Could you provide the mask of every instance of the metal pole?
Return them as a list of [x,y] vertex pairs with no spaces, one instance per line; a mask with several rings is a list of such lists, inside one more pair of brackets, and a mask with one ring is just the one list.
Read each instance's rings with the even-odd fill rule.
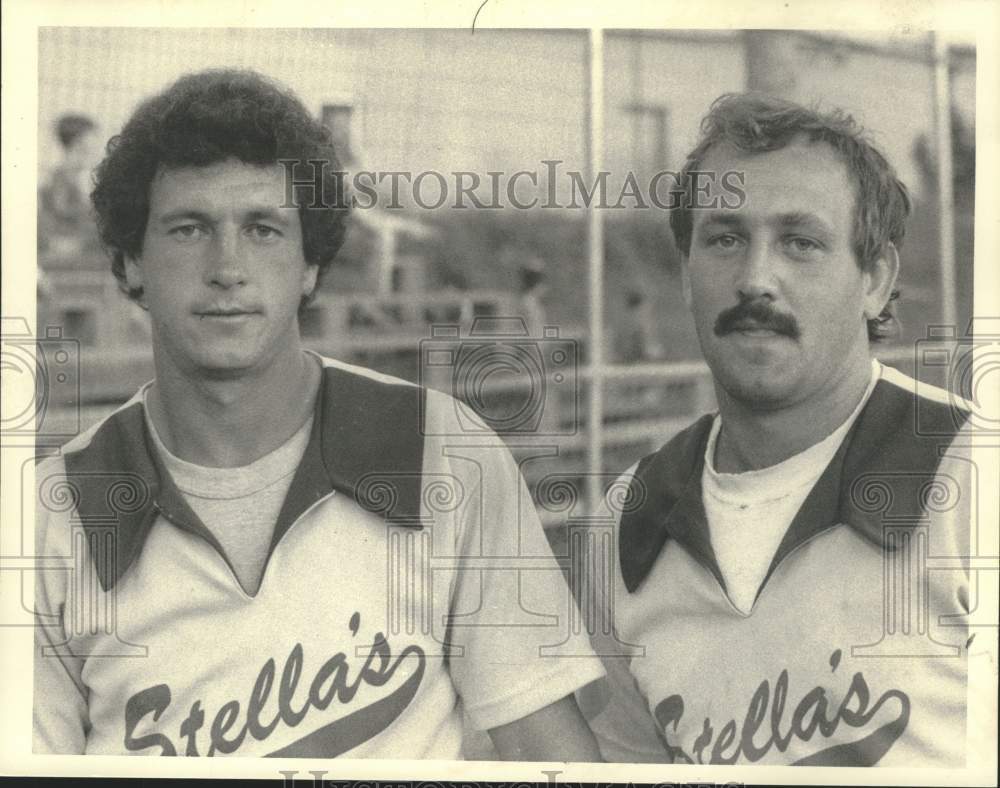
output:
[[937,173],[937,188],[939,220],[939,246],[942,311],[942,321],[945,325],[956,327],[957,316],[956,311],[954,233],[954,211],[951,112],[949,76],[949,63],[947,46],[939,33],[931,32],[934,69],[935,103],[935,130]]
[[[604,337],[603,314],[603,301],[604,238],[602,216],[593,199],[588,207],[589,309],[589,364],[591,371],[589,391],[588,493],[589,511],[594,514],[599,509],[603,492],[600,476],[602,472],[603,426],[603,393],[604,369],[603,346]],[[590,29],[588,52],[589,71],[587,149],[589,181],[593,184],[602,168],[604,141],[604,100],[603,29]]]

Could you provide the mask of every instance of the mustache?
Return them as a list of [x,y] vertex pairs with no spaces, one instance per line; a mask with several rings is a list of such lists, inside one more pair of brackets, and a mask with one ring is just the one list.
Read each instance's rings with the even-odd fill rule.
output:
[[797,322],[793,316],[775,310],[767,302],[759,300],[745,300],[734,306],[720,313],[714,326],[714,333],[719,336],[743,329],[767,329],[794,339],[799,338],[800,332]]

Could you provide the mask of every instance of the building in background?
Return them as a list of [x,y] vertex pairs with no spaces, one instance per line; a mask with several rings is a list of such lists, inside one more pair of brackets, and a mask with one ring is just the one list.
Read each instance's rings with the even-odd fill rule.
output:
[[[572,204],[575,185],[568,173],[586,171],[588,94],[587,30],[508,30],[45,28],[39,37],[39,179],[60,159],[51,127],[64,112],[86,113],[109,135],[119,128],[138,102],[185,72],[216,66],[255,68],[292,87],[332,130],[349,168],[375,172],[512,173],[539,172],[538,194],[548,193],[551,162],[557,162],[556,202]],[[612,30],[605,33],[605,161],[609,199],[612,203],[629,171],[642,183],[663,169],[679,169],[711,100],[724,92],[760,89],[801,102],[843,106],[869,129],[913,192],[917,209],[903,253],[901,314],[907,343],[922,337],[941,314],[938,271],[933,144],[934,70],[926,35],[848,36],[800,31],[706,31]],[[416,343],[442,314],[467,323],[477,315],[516,312],[520,272],[502,251],[511,241],[545,261],[545,320],[582,343],[586,360],[586,232],[583,208],[521,210],[422,209],[402,189],[399,209],[357,210],[347,244],[304,326],[306,334],[329,352],[408,377],[417,377]],[[609,347],[626,340],[635,318],[623,306],[631,289],[642,293],[644,313],[657,318],[645,340],[667,362],[689,362],[700,358],[693,329],[682,300],[675,252],[663,210],[606,210],[605,316]],[[80,326],[93,355],[82,371],[85,395],[106,407],[149,372],[141,333],[129,327],[138,318],[99,256],[83,267],[92,271],[57,282],[55,299],[64,308],[50,320],[65,327]],[[956,170],[956,253],[960,323],[971,315],[973,205],[967,168]],[[975,144],[975,50],[952,48],[951,93],[954,116],[966,131],[956,135],[956,162]],[[609,467],[621,467],[664,439],[663,428],[640,423],[642,414],[611,386],[605,418],[621,426],[623,455],[608,458]],[[706,403],[673,380],[667,400],[695,410]]]

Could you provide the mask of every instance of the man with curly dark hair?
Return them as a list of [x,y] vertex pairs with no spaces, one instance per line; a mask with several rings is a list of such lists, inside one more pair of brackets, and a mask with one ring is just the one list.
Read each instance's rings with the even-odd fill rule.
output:
[[[125,260],[140,257],[148,224],[152,184],[161,171],[206,166],[233,159],[248,165],[271,166],[284,161],[290,175],[308,171],[315,179],[296,177],[294,190],[301,226],[303,258],[321,276],[333,261],[345,238],[348,206],[343,194],[343,174],[327,129],[312,118],[296,96],[250,72],[210,71],[183,76],[170,90],[148,100],[138,108],[120,134],[111,140],[108,157],[99,165],[93,199],[103,240],[112,254],[112,271],[131,298],[140,298],[143,288],[128,284]],[[322,163],[322,167],[307,166],[310,161]]]
[[[292,94],[254,72],[227,70],[190,74],[141,105],[109,147],[92,197],[120,287],[150,312],[156,378],[111,416],[66,445],[61,456],[38,467],[38,554],[71,557],[69,571],[41,572],[36,593],[35,748],[38,752],[458,759],[465,725],[490,733],[500,757],[527,760],[598,760],[595,741],[574,702],[573,692],[602,673],[584,637],[568,632],[566,583],[552,557],[518,468],[500,439],[483,426],[466,438],[455,402],[444,395],[308,352],[301,345],[298,315],[343,242],[347,215],[337,159],[327,132]],[[490,567],[487,557],[532,555],[532,572]],[[545,646],[561,647],[575,659],[544,659]]]
[[[685,294],[715,386],[718,412],[706,415],[627,471],[625,480],[637,505],[618,519],[614,621],[619,642],[643,645],[644,653],[611,663],[610,701],[593,724],[608,760],[727,764],[964,766],[969,577],[961,558],[969,553],[970,480],[966,452],[967,404],[873,360],[869,345],[887,333],[909,198],[888,162],[845,112],[823,112],[757,93],[721,96],[703,121],[701,139],[684,166],[685,198],[670,219],[682,260]],[[929,572],[919,565],[920,551],[952,561],[953,571]]]

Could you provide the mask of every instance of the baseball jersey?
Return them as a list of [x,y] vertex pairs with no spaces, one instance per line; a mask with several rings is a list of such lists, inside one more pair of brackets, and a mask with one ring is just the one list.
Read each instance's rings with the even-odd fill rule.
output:
[[705,416],[625,474],[635,504],[618,518],[614,610],[615,636],[626,656],[609,660],[609,701],[592,724],[608,760],[719,764],[772,764],[827,766],[965,766],[967,657],[977,630],[970,628],[969,522],[979,482],[961,441],[966,413],[942,399],[917,397],[914,382],[893,369],[886,367],[849,431],[785,531],[749,611],[731,603],[712,546],[701,490],[705,451],[714,417]]
[[[37,468],[36,542],[51,567],[37,575],[35,598],[34,745],[35,752],[215,756],[460,758],[463,715],[479,730],[518,720],[604,675],[584,636],[569,632],[570,593],[546,540],[519,470],[502,441],[467,412],[460,421],[455,399],[326,358],[309,441],[278,516],[259,588],[253,595],[242,589],[211,531],[194,514],[154,451],[138,395]],[[570,642],[582,659],[547,657],[545,647]]]

